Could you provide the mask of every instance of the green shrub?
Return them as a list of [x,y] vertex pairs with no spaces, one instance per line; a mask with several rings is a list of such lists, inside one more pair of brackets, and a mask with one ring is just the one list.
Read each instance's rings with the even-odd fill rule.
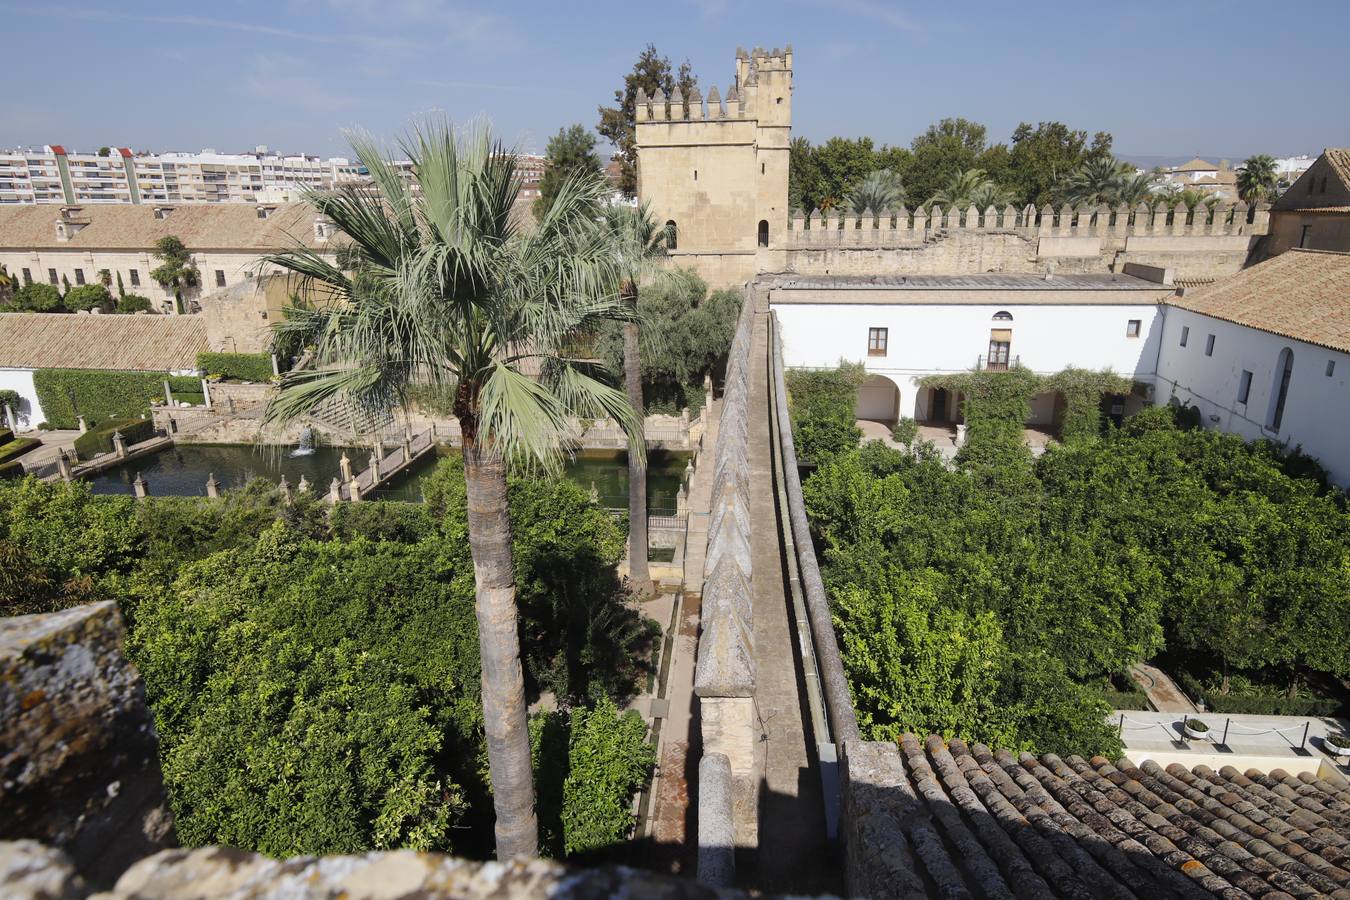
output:
[[9,389],[0,389],[0,408],[7,406],[17,414],[20,397],[17,391]]
[[66,309],[72,312],[94,310],[110,310],[114,304],[110,293],[106,287],[101,284],[86,284],[74,287],[63,298],[62,303]]
[[55,312],[61,308],[61,294],[55,286],[44,283],[34,282],[24,286],[15,292],[11,305],[17,310],[37,312]]
[[14,438],[7,430],[2,434],[11,435],[7,441],[0,436],[0,463],[8,462],[32,450],[42,443],[38,438]]
[[857,448],[862,433],[855,423],[856,391],[867,377],[862,364],[841,363],[836,370],[791,370],[786,373],[786,386],[788,391],[794,441],[799,463],[823,464],[834,456]]
[[118,314],[129,314],[139,312],[147,312],[151,311],[153,307],[151,302],[148,298],[141,295],[131,294],[127,294],[121,298],[118,302],[116,310]]
[[1140,692],[1129,692],[1109,690],[1102,690],[1101,694],[1103,701],[1113,709],[1124,710],[1146,711],[1153,709],[1146,695]]
[[1340,699],[1304,695],[1289,697],[1279,687],[1253,682],[1237,673],[1232,676],[1231,694],[1220,693],[1216,684],[1207,685],[1191,673],[1183,670],[1175,674],[1175,679],[1193,700],[1203,701],[1209,711],[1222,714],[1284,715],[1293,716],[1331,716],[1339,713],[1344,705]]
[[162,396],[165,374],[161,373],[78,369],[39,369],[34,372],[33,379],[39,403],[52,427],[66,429],[77,428],[79,415],[84,414],[89,425],[115,418],[128,418],[140,415],[148,410],[151,399]]
[[892,429],[892,438],[898,443],[906,445],[912,444],[919,434],[919,427],[915,420],[908,418],[901,418]]
[[547,854],[558,858],[600,850],[625,840],[635,821],[631,808],[632,797],[647,783],[655,762],[655,750],[646,738],[646,724],[634,710],[620,714],[612,700],[601,698],[593,708],[580,707],[536,716],[531,720],[542,847]]
[[12,441],[14,438],[13,432],[7,428],[0,428],[0,447]]
[[169,375],[167,379],[172,393],[194,393],[201,394],[203,390],[200,377],[194,375],[180,376]]
[[109,420],[79,436],[74,443],[74,448],[79,459],[87,461],[102,453],[113,452],[113,434],[120,431],[128,446],[153,438],[155,431],[152,420],[135,418]]
[[263,353],[252,354],[242,353],[218,353],[204,352],[197,355],[197,365],[200,370],[209,374],[218,374],[229,380],[267,382],[273,375],[270,355]]

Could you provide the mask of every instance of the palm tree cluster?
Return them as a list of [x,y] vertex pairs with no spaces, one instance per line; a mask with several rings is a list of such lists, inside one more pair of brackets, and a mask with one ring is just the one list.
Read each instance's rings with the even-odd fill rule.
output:
[[868,173],[849,193],[846,198],[846,203],[856,215],[861,215],[869,211],[876,213],[888,212],[902,208],[906,198],[906,192],[900,175],[890,169],[879,169]]
[[1011,193],[996,183],[983,169],[973,168],[956,173],[948,184],[929,199],[925,206],[930,209],[935,205],[948,210],[954,208],[962,210],[972,207],[982,211],[990,207],[1001,208],[1013,202]]
[[[536,856],[538,836],[507,497],[507,472],[511,465],[556,472],[568,448],[573,420],[611,418],[627,432],[638,488],[644,457],[636,328],[632,327],[632,373],[627,394],[608,383],[592,362],[568,358],[568,348],[609,320],[636,326],[637,288],[662,253],[665,237],[645,208],[605,211],[606,186],[589,173],[567,178],[533,228],[523,228],[511,211],[521,189],[515,156],[495,141],[485,125],[458,132],[446,123],[430,123],[413,131],[401,149],[412,162],[421,192],[416,193],[370,138],[354,134],[352,146],[374,186],[307,195],[317,212],[336,224],[343,247],[338,264],[301,245],[264,259],[299,279],[301,297],[324,297],[325,303],[302,303],[274,328],[277,344],[314,346],[315,367],[285,374],[265,414],[271,425],[295,421],[330,402],[346,402],[378,419],[392,409],[406,411],[418,392],[448,397],[460,426],[481,656],[483,714],[496,818],[497,857]],[[629,555],[645,580],[645,533]],[[634,522],[645,524],[645,490]]]
[[1142,202],[1149,204],[1157,187],[1157,171],[1138,172],[1130,163],[1107,157],[1098,157],[1087,160],[1063,179],[1058,191],[1064,202],[1076,206],[1135,206]]

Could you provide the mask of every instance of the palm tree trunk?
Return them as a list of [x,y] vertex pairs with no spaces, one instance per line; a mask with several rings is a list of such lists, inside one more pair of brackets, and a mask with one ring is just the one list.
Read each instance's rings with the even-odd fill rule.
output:
[[[651,592],[651,580],[648,562],[647,482],[645,461],[642,455],[630,452],[628,457],[629,479],[629,565],[630,579],[641,594]],[[639,416],[644,416],[644,407],[640,368],[639,331],[637,322],[627,322],[623,325],[625,386],[630,403]]]
[[481,663],[482,702],[496,818],[495,833],[498,859],[504,861],[518,856],[533,857],[538,854],[538,835],[530,745],[519,639],[505,461],[494,449],[479,445],[472,423],[461,420],[470,548],[475,569],[476,603]]

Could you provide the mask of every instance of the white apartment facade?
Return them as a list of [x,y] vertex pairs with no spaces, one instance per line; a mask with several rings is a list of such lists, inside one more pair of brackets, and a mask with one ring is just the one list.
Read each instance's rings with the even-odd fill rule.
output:
[[198,153],[135,154],[127,148],[110,149],[109,155],[71,153],[58,144],[37,150],[0,152],[0,205],[57,204],[67,205],[106,204],[273,202],[278,195],[297,196],[303,188],[326,189],[340,183],[364,180],[364,168],[348,159],[275,155],[262,148],[250,154],[220,154],[209,150]]

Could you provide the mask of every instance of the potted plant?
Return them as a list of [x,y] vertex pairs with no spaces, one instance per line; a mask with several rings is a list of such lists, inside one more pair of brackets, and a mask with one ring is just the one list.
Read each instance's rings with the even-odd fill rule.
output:
[[1339,732],[1329,732],[1324,739],[1324,744],[1327,752],[1339,762],[1343,763],[1350,759],[1350,735]]
[[1208,739],[1210,735],[1210,729],[1207,724],[1197,718],[1189,717],[1184,720],[1183,725],[1184,731],[1187,737],[1193,740],[1201,740]]

